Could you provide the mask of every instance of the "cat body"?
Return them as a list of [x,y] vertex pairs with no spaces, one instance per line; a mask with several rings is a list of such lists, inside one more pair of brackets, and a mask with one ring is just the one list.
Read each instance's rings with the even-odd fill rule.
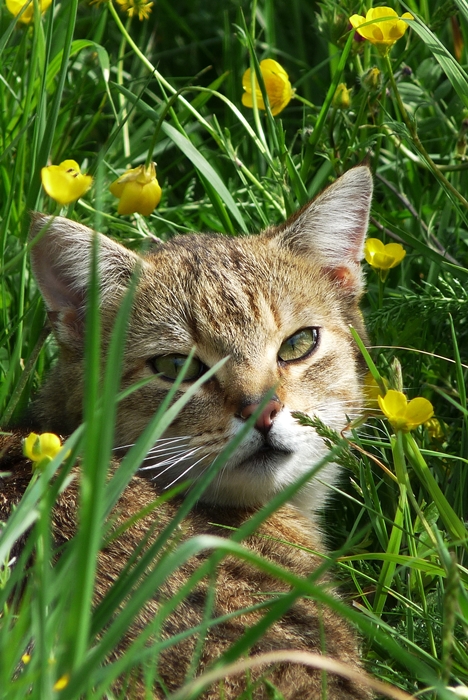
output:
[[[231,528],[238,528],[260,507],[306,472],[328,452],[312,427],[298,424],[294,411],[318,417],[326,424],[340,431],[361,408],[362,362],[349,330],[350,324],[366,337],[358,305],[363,289],[360,267],[373,184],[367,167],[354,168],[283,225],[252,237],[181,236],[159,246],[144,258],[99,235],[98,267],[101,284],[101,316],[103,343],[106,348],[119,306],[137,267],[139,277],[127,333],[122,376],[122,389],[154,375],[153,381],[126,397],[118,407],[115,447],[132,445],[142,433],[194,347],[195,351],[175,398],[184,394],[197,378],[225,357],[225,363],[198,389],[145,459],[145,478],[135,475],[114,511],[123,518],[137,512],[170,486],[188,478],[197,483],[252,414],[256,424],[231,455],[184,522],[180,536],[211,534],[228,538]],[[32,264],[60,350],[60,357],[36,404],[36,422],[39,429],[70,434],[82,421],[84,358],[84,313],[94,233],[75,222],[35,214],[31,235],[46,229],[32,251]],[[313,575],[322,560],[311,552],[324,550],[314,519],[336,477],[336,466],[328,463],[317,478],[307,484],[243,543],[252,551],[304,578]],[[356,637],[335,613],[309,599],[299,599],[252,648],[252,654],[278,649],[322,651],[359,669]],[[216,568],[215,614],[225,615],[288,589],[278,579],[233,556],[226,556]],[[97,600],[105,594],[156,519],[153,514],[140,521],[101,552]],[[286,698],[317,699],[323,697],[321,672],[295,664],[278,664],[269,676]],[[204,670],[265,613],[251,612],[211,628],[206,637],[197,672]],[[122,644],[126,646],[206,557],[200,553],[160,586]],[[173,690],[183,683],[196,642],[191,637],[164,652],[157,667],[164,686]],[[203,579],[189,600],[174,611],[162,633],[168,637],[202,621],[207,580]],[[75,481],[58,499],[54,522],[57,543],[73,537],[78,495]],[[3,480],[0,498],[0,520],[25,489],[28,467],[10,448],[11,478]],[[363,687],[329,675],[328,698],[367,698],[369,693]],[[223,697],[215,684],[203,697],[236,699],[245,687],[244,675],[226,678]],[[154,538],[173,516],[179,505],[176,499],[160,506]],[[253,697],[267,697],[265,686],[259,685]],[[164,697],[159,684],[155,683],[155,697]]]

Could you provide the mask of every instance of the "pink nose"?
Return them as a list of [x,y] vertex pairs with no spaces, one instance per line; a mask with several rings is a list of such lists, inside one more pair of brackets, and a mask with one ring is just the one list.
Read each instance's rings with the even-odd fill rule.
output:
[[[277,414],[281,411],[282,405],[277,398],[272,398],[267,404],[257,419],[255,426],[262,434],[266,435],[269,431]],[[240,416],[244,419],[249,418],[258,408],[260,404],[258,403],[247,404],[241,411]]]

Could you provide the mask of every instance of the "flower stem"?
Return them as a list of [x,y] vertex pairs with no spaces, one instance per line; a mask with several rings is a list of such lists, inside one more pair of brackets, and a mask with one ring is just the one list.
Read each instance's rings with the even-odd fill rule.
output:
[[398,481],[400,493],[394,518],[394,522],[390,536],[387,549],[387,553],[393,557],[393,560],[386,560],[383,564],[377,586],[374,604],[374,613],[379,616],[382,614],[389,591],[394,577],[396,566],[396,559],[399,555],[404,531],[404,517],[407,504],[407,473],[405,456],[403,444],[403,432],[397,431],[396,436],[391,438],[391,444],[396,474]]
[[[119,30],[126,39],[128,44],[143,64],[150,72],[171,94],[175,94],[177,91],[161,74],[153,65],[142,52],[129,34],[122,22],[111,0],[108,5],[111,14]],[[214,130],[211,126],[193,106],[183,97],[179,95],[179,100],[188,110],[207,130],[212,135],[216,134]]]
[[[121,117],[123,124],[122,129],[124,154],[127,160],[130,159],[130,153],[131,155],[128,121],[128,115],[124,95],[120,92],[119,99],[121,110]],[[132,19],[128,17],[125,29],[125,34],[123,34],[118,53],[118,64],[117,81],[119,85],[123,86],[123,70],[125,50],[127,43],[128,30]]]
[[385,284],[379,273],[378,278],[378,309],[381,310],[383,306],[383,300],[384,294]]
[[467,547],[467,536],[468,532],[464,524],[457,515],[449,503],[431,472],[419,449],[414,437],[409,433],[404,433],[404,446],[405,452],[419,480],[430,495],[436,505],[443,522],[453,540]]
[[318,107],[302,96],[297,93],[294,93],[294,99],[296,99],[300,101],[311,109],[318,112],[319,108]]
[[468,201],[463,196],[446,178],[431,158],[420,140],[415,125],[410,119],[402,100],[395,80],[389,55],[384,56],[389,78],[401,117],[411,135],[414,145],[431,170],[442,186],[448,190],[464,207],[468,209]]

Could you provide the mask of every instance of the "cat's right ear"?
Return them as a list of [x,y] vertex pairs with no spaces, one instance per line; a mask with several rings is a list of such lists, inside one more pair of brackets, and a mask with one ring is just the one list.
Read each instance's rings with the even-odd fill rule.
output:
[[368,226],[373,187],[372,175],[368,166],[362,165],[349,170],[326,189],[315,199],[290,218],[287,222],[269,234],[278,243],[321,264],[324,270],[344,291],[359,294],[363,288],[363,281],[359,263],[363,259],[364,243]]
[[132,274],[137,264],[142,262],[141,258],[112,240],[78,223],[62,217],[55,217],[37,213],[33,213],[30,231],[32,269],[47,309],[50,321],[59,340],[66,344],[81,342],[83,336],[86,299],[86,292],[89,282],[93,237],[98,235],[98,269],[101,291],[101,301],[105,303],[106,299],[115,302],[121,297],[128,285]]

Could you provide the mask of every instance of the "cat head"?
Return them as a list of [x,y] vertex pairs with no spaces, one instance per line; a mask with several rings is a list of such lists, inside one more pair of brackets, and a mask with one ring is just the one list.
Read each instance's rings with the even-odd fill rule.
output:
[[[115,313],[137,265],[139,280],[127,335],[122,382],[124,388],[154,374],[154,380],[124,400],[119,407],[116,430],[116,446],[134,443],[166,395],[184,360],[195,347],[195,354],[179,393],[222,358],[229,358],[212,379],[208,380],[188,403],[146,461],[157,484],[164,488],[186,477],[200,478],[268,393],[273,394],[254,426],[205,493],[205,500],[227,505],[251,507],[264,503],[309,468],[327,452],[322,441],[311,427],[301,426],[292,415],[296,410],[318,418],[340,431],[361,409],[362,364],[349,330],[350,324],[366,335],[358,305],[364,287],[360,268],[372,194],[372,179],[367,166],[352,169],[283,224],[256,235],[235,238],[217,235],[184,235],[173,238],[142,258],[99,233],[98,263],[101,288],[101,307],[104,342],[110,335]],[[59,360],[38,401],[42,428],[67,434],[81,421],[83,394],[84,314],[94,232],[70,220],[38,214],[33,216],[32,237],[42,232],[32,251],[32,265],[60,350]],[[295,501],[306,510],[323,500],[323,487],[316,483],[301,490]],[[320,480],[333,481],[335,468],[328,465]]]

